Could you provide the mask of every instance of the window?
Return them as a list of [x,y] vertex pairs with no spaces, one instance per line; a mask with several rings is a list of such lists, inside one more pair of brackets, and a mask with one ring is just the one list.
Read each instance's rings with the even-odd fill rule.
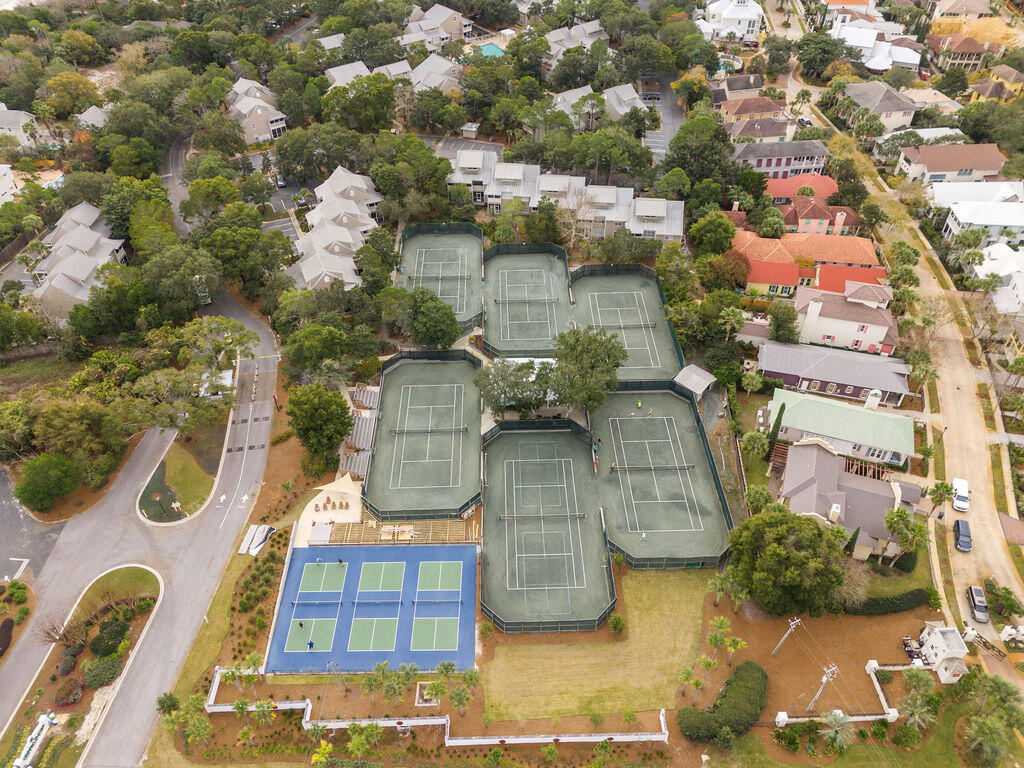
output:
[[813,380],[810,385],[810,389],[813,391],[819,391],[821,382],[818,380]]
[[791,286],[782,286],[781,289],[781,294],[784,295],[788,295],[790,294],[792,289]]
[[833,340],[833,336],[830,334],[823,334],[822,338],[823,340],[824,341],[829,342]]
[[835,383],[829,383],[826,388],[826,393],[832,394],[836,392],[837,391],[837,387]]
[[865,324],[860,324],[858,327],[858,333],[862,333],[866,332],[868,326]]
[[972,169],[960,169],[957,173],[958,176],[968,176],[972,175]]
[[852,393],[853,391],[853,387],[852,385],[848,385],[847,387],[846,385],[844,392],[848,395]]
[[773,284],[769,286],[769,293],[777,293],[778,291],[778,286]]
[[762,167],[762,162],[763,162],[761,158],[758,158],[756,162],[756,163],[755,167],[759,167],[758,168]]
[[852,347],[855,349],[859,349],[861,344],[861,340],[857,339],[852,342]]
[[861,450],[862,446],[859,444],[855,444],[852,446],[852,450],[857,451]]
[[869,394],[869,389],[867,388],[862,388],[859,393],[859,397],[863,399],[866,399]]

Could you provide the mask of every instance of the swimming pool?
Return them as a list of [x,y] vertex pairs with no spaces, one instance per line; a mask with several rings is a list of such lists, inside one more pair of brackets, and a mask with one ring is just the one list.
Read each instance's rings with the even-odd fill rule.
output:
[[478,47],[478,48],[483,55],[487,57],[499,57],[504,55],[505,51],[494,42],[488,42]]

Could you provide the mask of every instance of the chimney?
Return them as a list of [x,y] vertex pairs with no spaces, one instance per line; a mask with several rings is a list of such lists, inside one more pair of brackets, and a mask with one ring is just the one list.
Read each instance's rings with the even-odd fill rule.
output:
[[845,211],[840,210],[835,215],[833,230],[833,234],[837,235],[842,234],[842,229],[845,223],[846,215]]
[[877,410],[877,409],[882,397],[881,391],[877,389],[872,389],[866,398],[864,406],[866,409]]

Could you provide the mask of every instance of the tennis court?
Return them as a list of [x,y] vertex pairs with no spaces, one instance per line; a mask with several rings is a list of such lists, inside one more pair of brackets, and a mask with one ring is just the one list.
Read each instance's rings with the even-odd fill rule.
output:
[[487,481],[484,491],[484,530],[482,602],[505,622],[583,622],[597,618],[611,601],[607,569],[608,563],[594,483],[589,446],[567,432],[541,431],[502,434],[487,446],[485,462]]
[[610,394],[605,404],[592,418],[593,433],[598,440],[599,466],[597,482],[611,541],[636,558],[716,558],[726,549],[728,530],[725,515],[714,485],[714,470],[709,461],[698,431],[701,427],[696,421],[688,401],[669,392],[618,392]]
[[466,234],[418,234],[408,238],[403,245],[398,286],[411,290],[420,287],[426,288],[452,307],[459,321],[466,321],[479,313],[481,308],[481,274],[482,255],[480,238]]
[[569,302],[567,270],[564,262],[549,254],[518,254],[493,257],[486,263],[484,283],[485,305],[484,340],[499,353],[544,354],[554,350],[554,337],[568,328]]
[[479,491],[480,409],[478,393],[472,381],[475,369],[467,362],[406,360],[389,369],[383,377],[379,415],[369,473],[364,484],[366,498],[381,511],[439,510],[456,509]]
[[572,284],[575,304],[570,318],[579,326],[592,325],[616,334],[626,347],[628,357],[626,362],[618,371],[619,378],[625,380],[649,379],[654,380],[670,379],[677,374],[681,367],[656,283],[652,280],[639,275],[584,276]]
[[434,669],[440,661],[453,660],[460,670],[474,666],[474,644],[476,561],[474,545],[381,545],[296,548],[292,550],[267,655],[268,673],[326,672],[328,663],[335,662],[342,671],[362,672],[385,660],[392,666],[413,662],[423,669]]

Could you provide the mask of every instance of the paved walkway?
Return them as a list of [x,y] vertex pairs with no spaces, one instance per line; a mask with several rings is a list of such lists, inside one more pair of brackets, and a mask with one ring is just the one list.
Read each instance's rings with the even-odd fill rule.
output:
[[[157,527],[142,521],[135,512],[138,496],[175,435],[174,430],[151,430],[143,438],[104,498],[87,512],[65,524],[45,565],[37,575],[35,586],[44,607],[31,617],[25,641],[17,643],[0,672],[0,724],[14,714],[50,649],[31,640],[36,621],[49,614],[67,615],[84,588],[99,574],[116,566],[138,563],[153,567],[163,578],[164,590],[144,642],[136,649],[116,695],[79,765],[133,768],[140,765],[158,717],[154,704],[156,697],[173,686],[261,486],[274,409],[272,396],[276,382],[276,351],[273,333],[224,292],[205,312],[237,318],[260,335],[253,358],[240,362],[237,411],[247,420],[231,426],[227,445],[235,449],[225,456],[208,508],[178,525]],[[255,399],[251,395],[257,365],[260,373]]]

